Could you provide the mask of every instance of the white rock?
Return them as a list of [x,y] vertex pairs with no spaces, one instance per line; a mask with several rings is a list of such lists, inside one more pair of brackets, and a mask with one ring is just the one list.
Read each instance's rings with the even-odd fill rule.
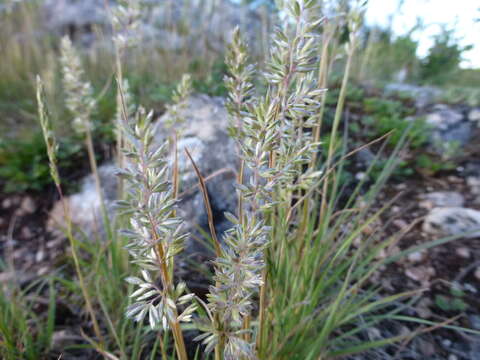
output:
[[458,207],[439,207],[431,210],[429,214],[426,217],[423,224],[423,231],[430,234],[442,236],[455,236],[465,234],[464,237],[469,238],[473,238],[480,237],[480,211],[468,208]]
[[468,248],[464,247],[461,247],[456,249],[456,254],[462,258],[468,259],[469,257],[470,259],[470,250]]
[[[185,220],[184,231],[192,234],[185,247],[186,251],[201,252],[201,246],[194,238],[200,239],[202,236],[198,228],[208,229],[207,216],[203,199],[198,187],[198,179],[191,163],[185,154],[184,149],[188,149],[206,181],[212,207],[216,229],[219,237],[232,225],[223,215],[226,211],[234,213],[237,206],[237,195],[235,189],[236,176],[234,171],[238,165],[238,158],[234,140],[228,136],[227,130],[228,122],[228,115],[224,105],[224,100],[203,95],[189,97],[186,108],[179,111],[179,115],[185,119],[178,144],[178,162],[180,177],[180,200],[178,206],[178,215]],[[102,219],[99,200],[91,174],[82,181],[80,192],[67,198],[74,223],[93,240],[97,237],[103,238],[105,234],[102,225]],[[114,217],[113,205],[117,194],[115,166],[110,164],[100,166],[101,180],[110,216]],[[64,227],[62,203],[57,203],[51,212],[48,223],[49,231]],[[162,118],[158,119],[154,129],[155,145],[163,143],[168,133],[162,126],[168,114],[167,112]],[[56,232],[63,237],[63,232]],[[244,175],[247,179],[248,172]]]
[[434,108],[432,113],[428,114],[426,117],[426,123],[438,129],[443,130],[447,130],[449,127],[458,123],[462,120],[463,116],[462,114],[446,105],[442,104],[437,104]]
[[437,192],[432,192],[424,195],[422,198],[432,203],[434,207],[463,207],[465,200],[463,195],[458,192],[452,191],[439,191]]
[[473,122],[477,122],[479,127],[480,125],[480,108],[475,108],[471,109],[468,115],[468,119]]
[[480,267],[477,267],[477,268],[474,273],[475,278],[478,280],[480,280]]
[[[97,192],[93,175],[90,175],[82,180],[81,188],[80,192],[66,198],[67,205],[72,219],[72,223],[84,232],[87,237],[102,236],[103,232],[101,208],[101,202]],[[115,174],[116,167],[110,163],[99,167],[99,173],[100,179],[103,189],[107,210],[112,208],[117,186],[116,187],[117,180]],[[47,229],[51,232],[58,234],[63,234],[61,229],[66,227],[65,217],[62,201],[58,201],[50,212],[47,224]]]
[[471,176],[467,177],[466,182],[472,195],[476,196],[475,197],[474,202],[476,204],[480,204],[480,177],[476,176]]
[[423,260],[423,259],[425,255],[423,251],[417,251],[419,252],[415,252],[408,255],[408,260],[413,263],[417,263]]
[[[144,0],[141,12],[141,19],[136,31],[135,35],[140,37],[142,46],[156,46],[168,51],[179,51],[188,49],[202,52],[206,46],[209,50],[218,51],[223,50],[225,44],[229,42],[234,28],[238,25],[254,49],[261,46],[260,36],[263,26],[261,13],[248,7],[240,5],[228,0]],[[108,47],[108,37],[111,33],[109,11],[114,13],[117,8],[117,1],[111,0],[45,0],[42,7],[43,13],[45,33],[63,35],[68,34],[74,37],[77,41],[86,45],[99,44]],[[97,36],[95,28],[101,29],[102,37]],[[109,5],[108,12],[105,4]],[[101,37],[107,40],[102,42]]]

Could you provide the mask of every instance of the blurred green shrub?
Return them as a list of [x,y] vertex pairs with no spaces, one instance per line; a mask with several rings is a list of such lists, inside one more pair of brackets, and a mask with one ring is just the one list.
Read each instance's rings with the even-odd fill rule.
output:
[[375,139],[393,130],[390,140],[392,146],[395,147],[399,142],[405,131],[409,131],[408,137],[410,146],[413,150],[419,148],[426,143],[428,136],[428,129],[424,119],[412,119],[413,123],[406,120],[406,116],[413,115],[411,110],[407,108],[399,101],[374,97],[370,97],[363,100],[363,108],[366,114],[361,119],[362,127],[370,139]]
[[420,80],[425,83],[436,85],[444,85],[455,77],[459,71],[459,65],[463,59],[462,57],[464,53],[472,48],[472,45],[464,46],[460,45],[460,40],[454,36],[454,30],[443,27],[441,32],[434,38],[434,44],[430,49],[428,54],[424,61],[422,61],[420,68]]
[[[8,193],[28,191],[39,191],[52,182],[49,170],[49,165],[43,136],[39,133],[34,133],[30,138],[22,140],[14,139],[0,140],[0,178],[3,190]],[[71,138],[64,138],[60,140],[58,155],[60,168],[64,170],[72,169],[76,166],[82,149],[79,141]]]

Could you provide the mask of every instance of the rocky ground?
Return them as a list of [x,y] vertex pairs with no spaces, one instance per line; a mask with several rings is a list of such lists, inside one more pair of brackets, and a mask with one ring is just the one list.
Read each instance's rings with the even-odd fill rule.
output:
[[[480,149],[476,143],[480,136],[477,125],[478,109],[438,104],[419,108],[433,128],[430,142],[432,151],[446,151],[442,145],[453,136],[460,143],[463,156],[455,169],[440,172],[434,176],[420,173],[402,180],[390,182],[378,198],[379,207],[398,195],[393,204],[364,236],[374,236],[380,241],[390,236],[397,236],[398,240],[385,252],[385,256],[396,253],[413,246],[418,246],[444,236],[454,236],[471,231],[467,235],[431,249],[414,252],[399,261],[381,269],[372,279],[373,283],[381,284],[383,293],[388,294],[423,288],[423,297],[404,310],[405,314],[439,322],[455,317],[454,325],[480,330],[480,168]],[[236,167],[234,147],[226,132],[226,114],[222,99],[201,95],[190,98],[186,112],[187,124],[183,139],[178,143],[180,158],[179,166],[182,179],[180,214],[187,219],[187,227],[196,237],[200,235],[194,224],[208,230],[206,214],[193,170],[182,149],[189,148],[207,180],[218,233],[224,231],[229,225],[222,212],[235,210],[235,198],[233,188]],[[61,270],[65,264],[68,245],[59,227],[63,223],[54,188],[40,194],[0,195],[0,256],[7,260],[9,270],[0,274],[1,284],[15,277],[21,284],[25,285],[46,274]],[[480,338],[453,330],[439,329],[403,343],[398,347],[371,353],[367,358],[380,359],[480,359]],[[92,238],[102,238],[98,199],[92,177],[88,176],[81,181],[80,191],[69,196],[68,200],[76,223]],[[111,205],[116,195],[116,183],[113,166],[107,162],[101,166],[101,175],[107,200]],[[59,342],[65,341],[65,333],[74,338],[68,324],[76,323],[78,315],[66,304],[57,304],[65,326],[61,333],[56,333]],[[380,329],[374,328],[367,335],[371,340],[413,330],[399,323],[389,323]],[[187,255],[194,257],[205,256],[205,250],[192,240],[187,246]],[[159,126],[157,141],[161,141],[166,132]],[[188,268],[183,267],[184,276],[188,277]],[[192,281],[201,281],[192,277]]]

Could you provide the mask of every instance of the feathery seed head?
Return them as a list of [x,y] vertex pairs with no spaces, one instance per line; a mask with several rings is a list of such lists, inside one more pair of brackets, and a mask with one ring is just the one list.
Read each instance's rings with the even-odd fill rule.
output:
[[49,159],[50,173],[52,178],[57,186],[61,185],[60,184],[60,178],[58,173],[57,164],[57,159],[56,154],[58,146],[50,124],[50,117],[47,106],[45,98],[45,93],[43,83],[40,77],[37,74],[36,81],[36,95],[37,99],[39,120],[47,149],[47,154]]
[[176,288],[170,289],[164,278],[161,287],[157,285],[153,279],[152,273],[167,266],[172,258],[183,249],[183,243],[187,235],[181,232],[182,220],[174,216],[174,210],[176,203],[168,177],[167,150],[166,144],[157,148],[153,147],[152,112],[148,113],[141,107],[137,113],[136,122],[122,122],[122,130],[129,147],[125,152],[128,164],[126,168],[119,170],[118,175],[126,181],[128,185],[127,189],[129,196],[126,200],[119,201],[117,206],[130,216],[130,229],[121,232],[130,240],[127,248],[133,258],[132,262],[138,264],[142,270],[142,278],[129,278],[128,281],[136,286],[136,290],[130,295],[135,302],[126,310],[126,315],[133,318],[137,321],[141,321],[148,315],[149,322],[152,329],[159,327],[167,329],[169,323],[180,321],[189,321],[196,306],[190,305],[177,318],[177,306],[185,304],[191,299],[192,295],[184,295],[185,285],[180,283]]
[[115,34],[113,39],[116,46],[120,53],[127,48],[136,44],[140,36],[139,32],[139,28],[141,24],[142,13],[141,9],[143,0],[120,0],[112,11],[112,23]]
[[66,97],[66,105],[71,114],[74,116],[73,127],[78,132],[84,132],[91,129],[90,117],[95,107],[95,101],[93,97],[93,90],[91,84],[83,79],[84,73],[81,63],[80,57],[74,47],[70,39],[66,36],[61,39],[61,56],[60,60],[62,66],[63,84]]

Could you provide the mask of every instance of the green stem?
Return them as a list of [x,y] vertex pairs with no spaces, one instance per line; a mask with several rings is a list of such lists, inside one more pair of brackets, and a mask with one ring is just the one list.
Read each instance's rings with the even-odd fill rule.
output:
[[57,184],[57,190],[60,196],[60,200],[64,211],[64,217],[66,222],[67,230],[67,237],[70,243],[72,251],[72,255],[74,262],[75,270],[79,279],[79,283],[86,306],[88,312],[90,316],[95,334],[102,344],[104,342],[92,304],[90,296],[86,286],[84,278],[81,271],[79,259],[76,246],[75,240],[73,236],[71,215],[65,198],[64,198],[62,190],[59,184]]

